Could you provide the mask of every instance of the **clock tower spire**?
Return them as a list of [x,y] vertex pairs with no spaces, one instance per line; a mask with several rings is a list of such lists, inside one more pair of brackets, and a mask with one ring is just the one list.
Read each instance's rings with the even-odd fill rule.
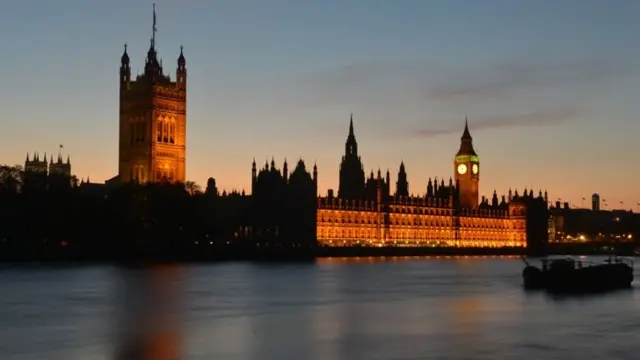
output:
[[465,117],[465,127],[461,139],[460,147],[454,159],[454,171],[456,184],[458,184],[459,202],[461,207],[466,208],[477,208],[479,199],[479,158],[473,147],[473,140],[469,130],[467,117]]

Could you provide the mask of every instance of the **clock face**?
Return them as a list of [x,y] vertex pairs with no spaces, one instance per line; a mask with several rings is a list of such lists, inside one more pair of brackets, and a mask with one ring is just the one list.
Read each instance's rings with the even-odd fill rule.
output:
[[479,168],[478,164],[473,164],[472,169],[473,174],[478,174]]
[[466,164],[459,164],[457,170],[460,175],[466,174],[465,173],[467,172],[467,168]]

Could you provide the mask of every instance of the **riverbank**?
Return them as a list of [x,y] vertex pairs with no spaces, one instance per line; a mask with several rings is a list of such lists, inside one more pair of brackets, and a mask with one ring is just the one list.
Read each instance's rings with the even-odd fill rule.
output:
[[167,262],[190,263],[242,261],[269,262],[309,262],[324,258],[399,257],[452,256],[535,256],[558,255],[602,255],[635,256],[635,244],[629,244],[549,244],[545,253],[532,253],[525,248],[517,247],[487,248],[425,247],[335,247],[299,248],[264,248],[221,246],[203,246],[194,248],[168,249],[169,248],[107,250],[62,248],[50,249],[46,251],[10,252],[0,251],[0,262],[9,263],[41,262],[50,263],[76,263],[80,264],[99,263],[133,264],[151,262]]

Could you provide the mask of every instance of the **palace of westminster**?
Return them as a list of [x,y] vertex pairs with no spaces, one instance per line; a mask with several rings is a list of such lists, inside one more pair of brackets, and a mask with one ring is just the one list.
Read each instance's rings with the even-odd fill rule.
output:
[[[279,170],[273,161],[258,170],[254,160],[252,168],[252,195],[269,192],[271,184],[277,183],[281,186],[294,186],[294,182],[308,181],[311,194],[316,200],[313,212],[316,219],[314,233],[318,246],[426,246],[487,247],[533,247],[538,242],[546,242],[548,237],[548,201],[546,193],[525,190],[500,196],[494,191],[491,198],[479,197],[481,167],[468,126],[464,128],[459,149],[453,159],[453,176],[447,182],[443,179],[428,179],[425,193],[419,196],[410,195],[405,166],[401,162],[395,183],[395,192],[391,192],[391,178],[389,172],[366,175],[358,149],[352,116],[340,166],[338,191],[329,190],[327,196],[317,196],[318,169],[314,165],[312,173],[307,172],[303,160],[299,162],[290,174],[286,161]],[[130,182],[148,183],[162,181],[185,182],[187,101],[187,75],[186,60],[181,47],[174,79],[165,74],[155,46],[155,9],[153,32],[146,58],[143,73],[132,79],[130,61],[126,44],[122,55],[119,74],[119,128],[118,175],[106,181],[106,185]],[[71,175],[71,165],[69,160],[65,163],[59,155],[57,161],[35,154],[25,162],[25,171],[64,172]]]

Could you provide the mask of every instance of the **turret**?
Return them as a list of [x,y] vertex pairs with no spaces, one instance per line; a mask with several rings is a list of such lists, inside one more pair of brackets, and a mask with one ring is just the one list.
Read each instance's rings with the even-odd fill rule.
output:
[[316,193],[317,196],[318,182],[318,171],[316,163],[314,161],[313,174],[313,181],[315,185]]
[[186,65],[186,60],[183,53],[183,46],[180,46],[180,54],[177,61],[176,80],[178,88],[185,89],[186,87],[187,74]]
[[[409,196],[409,189],[405,167],[404,163],[402,160],[399,168],[398,175],[398,176],[396,184],[396,195],[399,196]],[[427,190],[428,194],[429,190]]]
[[127,45],[125,42],[124,47],[124,51],[121,58],[120,77],[120,89],[125,90],[129,88],[131,75],[130,60],[129,56],[127,52]]
[[286,159],[287,158],[285,158],[283,166],[283,178],[286,180],[284,181],[288,180],[288,165]]
[[345,154],[348,155],[358,156],[358,145],[355,137],[353,121],[353,114],[351,114],[350,119],[349,132],[345,145]]
[[256,162],[254,157],[252,164],[252,168],[251,172],[252,174],[252,184],[251,191],[253,195],[254,193],[257,180],[257,167]]

